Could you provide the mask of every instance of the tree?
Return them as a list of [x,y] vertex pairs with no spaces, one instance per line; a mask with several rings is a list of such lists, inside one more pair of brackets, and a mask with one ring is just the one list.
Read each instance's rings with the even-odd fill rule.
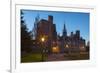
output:
[[28,53],[32,51],[32,37],[30,33],[29,31],[28,33],[28,29],[23,18],[24,18],[24,14],[21,10],[21,53],[25,53],[23,52]]

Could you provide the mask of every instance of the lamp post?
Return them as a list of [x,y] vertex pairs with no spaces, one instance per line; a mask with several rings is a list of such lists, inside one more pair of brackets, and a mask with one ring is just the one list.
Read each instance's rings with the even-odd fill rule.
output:
[[[43,46],[44,41],[45,43],[45,38],[43,36],[41,39],[42,45]],[[42,55],[42,61],[44,61],[44,55],[43,57],[44,49],[43,47],[42,49],[42,53],[41,51]]]

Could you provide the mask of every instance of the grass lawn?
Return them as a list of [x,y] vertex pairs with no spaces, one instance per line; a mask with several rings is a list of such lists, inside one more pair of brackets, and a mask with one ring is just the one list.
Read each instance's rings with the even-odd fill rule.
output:
[[[37,54],[31,53],[26,55],[22,57],[21,58],[21,63],[32,62],[42,62],[42,54]],[[44,61],[46,60],[46,56],[43,57]]]
[[[38,53],[28,53],[30,54],[26,54],[22,57],[21,58],[21,63],[25,63],[38,62],[42,62],[47,61],[48,57],[45,55],[43,55],[43,61],[42,58],[42,54]],[[89,59],[89,53],[81,53],[79,54],[73,53],[70,54],[65,56],[66,60],[84,60]]]
[[71,55],[69,56],[69,60],[84,60],[89,59],[89,53],[84,54],[74,55]]

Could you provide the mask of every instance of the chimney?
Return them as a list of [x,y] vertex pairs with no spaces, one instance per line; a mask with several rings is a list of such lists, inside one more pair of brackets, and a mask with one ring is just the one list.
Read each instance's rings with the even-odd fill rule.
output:
[[53,24],[53,16],[51,15],[48,16],[48,21]]

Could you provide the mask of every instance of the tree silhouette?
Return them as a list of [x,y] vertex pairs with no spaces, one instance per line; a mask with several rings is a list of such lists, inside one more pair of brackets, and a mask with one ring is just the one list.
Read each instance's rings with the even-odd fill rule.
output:
[[21,10],[21,53],[28,53],[32,51],[32,37],[30,33],[29,31],[28,33],[28,29],[25,23],[25,20],[22,18],[24,18],[24,14]]

